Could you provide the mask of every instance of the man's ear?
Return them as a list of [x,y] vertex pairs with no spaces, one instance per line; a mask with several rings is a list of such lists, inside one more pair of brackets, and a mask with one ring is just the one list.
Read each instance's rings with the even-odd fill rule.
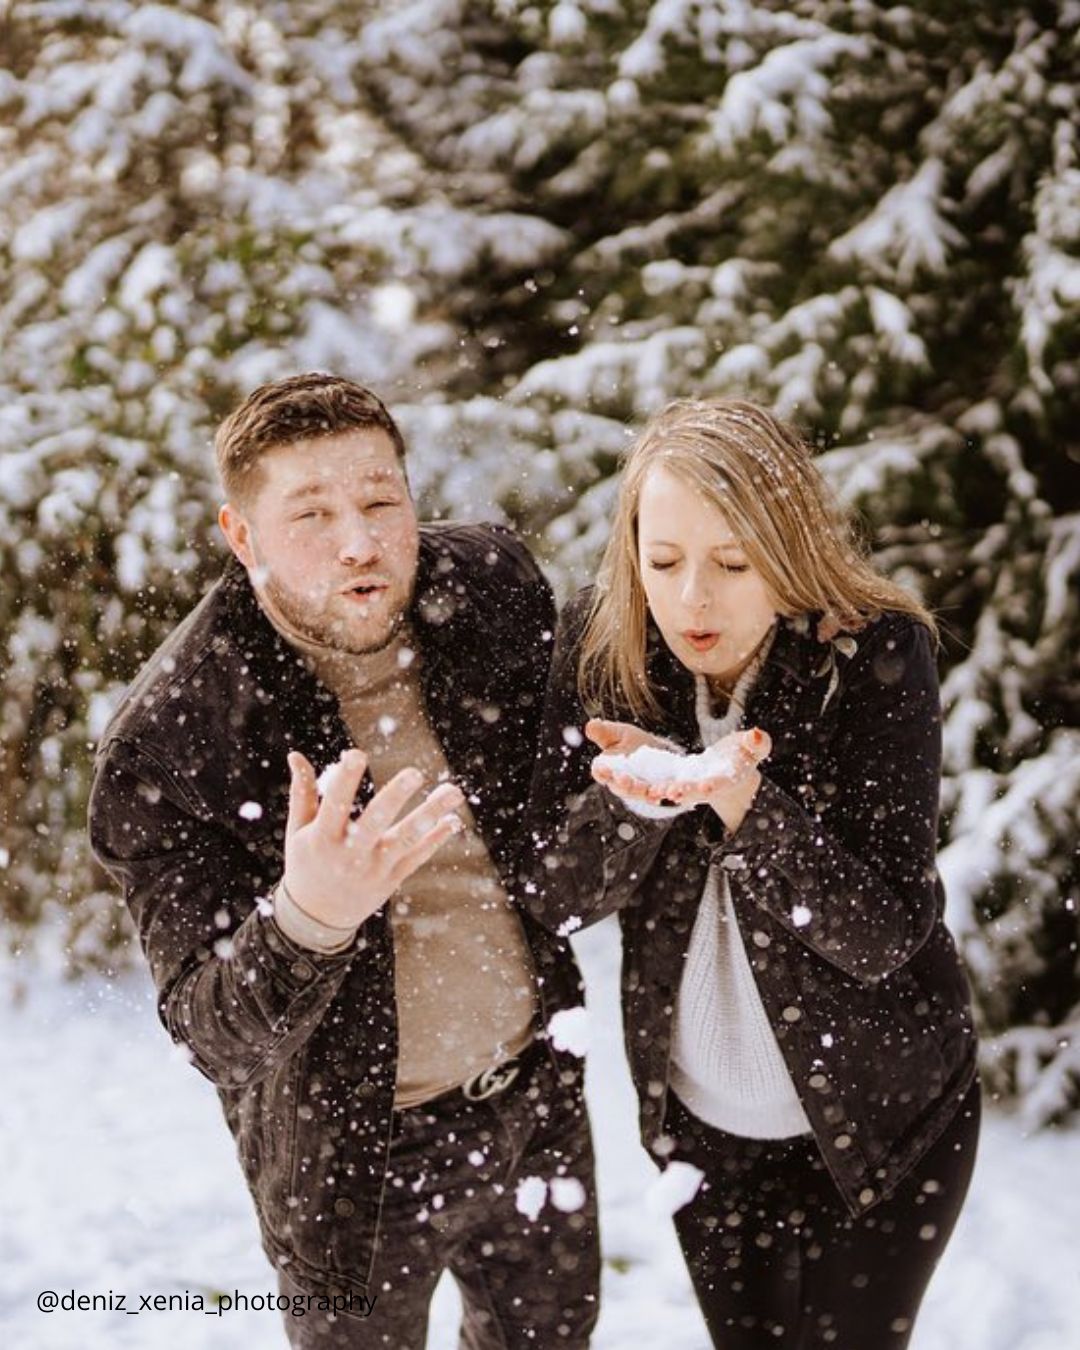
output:
[[252,547],[251,527],[239,510],[231,502],[225,502],[219,509],[218,522],[232,551],[245,568],[252,569],[257,565]]

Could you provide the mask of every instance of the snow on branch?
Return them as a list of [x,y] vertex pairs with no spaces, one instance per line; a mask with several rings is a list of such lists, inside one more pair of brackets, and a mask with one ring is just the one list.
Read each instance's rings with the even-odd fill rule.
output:
[[1009,936],[1007,929],[1016,916],[1012,907],[999,919],[983,925],[978,908],[1003,867],[1022,874],[1033,891],[1042,886],[1049,899],[1060,898],[1055,880],[1044,867],[1060,847],[1063,840],[1075,835],[1075,804],[1080,798],[1080,730],[1060,728],[1052,733],[1043,752],[1026,759],[1006,776],[971,768],[957,781],[950,843],[938,854],[938,869],[947,893],[949,926],[960,942],[977,980],[991,986],[997,965],[994,947]]
[[640,32],[619,56],[618,71],[623,78],[645,82],[662,74],[667,64],[668,50],[676,46],[682,54],[691,50],[702,62],[713,65],[725,59],[731,69],[754,58],[750,42],[786,40],[807,37],[820,31],[820,26],[782,9],[774,13],[749,0],[728,0],[723,6],[703,5],[700,0],[657,0],[650,7]]
[[945,218],[953,206],[943,198],[944,166],[940,160],[931,159],[924,162],[912,178],[891,188],[864,219],[833,241],[827,255],[837,263],[862,262],[873,274],[906,290],[921,269],[936,275],[943,273],[953,251],[963,246],[965,237]]
[[177,84],[184,93],[191,93],[219,84],[230,86],[243,93],[252,93],[253,80],[226,49],[219,26],[170,6],[155,4],[143,4],[134,8],[124,25],[127,35],[149,47],[159,46],[183,60],[183,67]]
[[734,74],[727,83],[719,108],[708,117],[709,135],[723,152],[730,154],[743,142],[759,131],[779,145],[794,137],[813,143],[822,140],[832,126],[832,118],[826,106],[831,84],[825,71],[844,55],[863,60],[870,56],[870,45],[867,40],[833,32],[772,48],[756,67]]
[[1080,168],[1076,163],[1076,131],[1063,123],[1059,128],[1058,159],[1067,162],[1058,175],[1045,177],[1037,189],[1034,204],[1035,228],[1023,240],[1024,271],[1011,286],[1013,302],[1019,314],[1020,336],[1032,382],[1039,394],[1046,398],[1055,392],[1054,370],[1047,370],[1047,351],[1068,326],[1074,331],[1080,326]]
[[1020,1097],[1020,1118],[1027,1128],[1036,1129],[1064,1119],[1080,1105],[1080,1008],[1078,1004],[1063,1021],[1053,1026],[1018,1026],[986,1041],[982,1049],[982,1062],[984,1073],[990,1084]]
[[647,414],[669,398],[677,396],[686,388],[688,373],[698,373],[705,362],[710,345],[706,336],[699,330],[686,325],[620,341],[600,341],[573,355],[540,362],[529,370],[512,391],[513,402],[544,398],[556,407],[575,406],[606,415]]

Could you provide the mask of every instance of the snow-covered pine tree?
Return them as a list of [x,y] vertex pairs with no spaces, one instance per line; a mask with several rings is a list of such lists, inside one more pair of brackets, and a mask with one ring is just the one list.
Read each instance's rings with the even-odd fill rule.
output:
[[[20,652],[24,704],[50,675],[60,641],[76,641],[86,688],[67,709],[68,758],[34,732],[17,763],[31,790],[56,799],[56,762],[65,765],[59,815],[26,814],[25,895],[61,838],[84,870],[75,831],[91,696],[106,699],[138,645],[202,583],[191,562],[206,535],[209,427],[226,402],[267,373],[328,364],[384,389],[412,433],[414,477],[428,510],[511,516],[538,540],[563,591],[588,575],[604,533],[625,426],[672,396],[741,393],[765,400],[806,427],[840,496],[860,508],[879,560],[938,609],[945,624],[946,784],[942,868],[976,984],[994,1082],[1022,1093],[1034,1120],[1062,1115],[1078,1103],[1077,801],[1080,497],[1076,438],[1080,215],[1076,74],[1080,7],[1072,0],[972,6],[680,0],[419,0],[354,7],[312,1],[259,13],[231,4],[36,6],[17,28],[13,68],[0,90],[15,129],[0,146],[12,222],[0,258],[25,298],[3,311],[0,380],[30,487],[20,523],[5,522],[5,565],[37,530],[52,433],[93,432],[71,467],[99,464],[97,481],[142,502],[171,481],[177,502],[198,502],[201,538],[176,508],[163,542],[144,531],[145,576],[164,599],[160,615],[114,565],[131,524],[97,489],[73,514],[102,560],[97,602],[136,634],[107,666],[97,634],[63,630],[32,571],[0,621]],[[93,246],[133,234],[140,248],[165,248],[183,279],[149,291],[154,314],[137,326],[124,293],[142,299],[135,248],[117,255],[80,309],[63,295]],[[110,101],[86,68],[148,62],[161,75]],[[102,179],[95,145],[129,144],[149,183],[123,170]],[[135,441],[147,457],[108,455],[105,432]],[[48,175],[17,174],[28,155],[51,152]],[[145,422],[156,398],[166,402],[168,435]],[[147,345],[162,326],[176,345],[165,354]],[[145,384],[124,391],[141,358]]]

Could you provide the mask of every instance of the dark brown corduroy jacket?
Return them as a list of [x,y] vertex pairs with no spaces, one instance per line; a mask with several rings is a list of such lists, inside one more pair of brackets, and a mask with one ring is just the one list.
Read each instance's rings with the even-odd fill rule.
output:
[[[865,1212],[892,1191],[947,1126],[975,1075],[975,1044],[967,980],[943,920],[944,894],[935,866],[941,759],[941,714],[933,647],[925,625],[894,612],[833,643],[816,640],[816,616],[782,621],[745,709],[744,726],[767,730],[773,744],[754,803],[734,836],[707,806],[659,822],[635,815],[589,776],[595,748],[578,735],[587,717],[577,694],[578,657],[590,592],[572,601],[560,623],[546,703],[545,724],[520,867],[527,902],[536,917],[553,929],[619,912],[624,944],[622,987],[625,1035],[645,1146],[661,1151],[675,1004],[693,925],[710,865],[726,869],[737,920],[763,1004],[825,1162],[852,1213]],[[652,629],[647,667],[667,715],[649,728],[692,750],[700,748],[693,678]],[[631,720],[623,709],[609,708],[603,715]]]
[[[363,923],[353,944],[341,954],[322,955],[292,944],[276,925],[267,898],[281,876],[288,797],[287,751],[299,749],[320,771],[351,744],[334,699],[264,617],[243,569],[232,561],[222,579],[152,657],[132,685],[100,742],[89,815],[92,847],[122,887],[159,993],[159,1016],[199,1070],[216,1085],[254,1199],[267,1255],[308,1292],[332,1296],[367,1292],[386,1170],[397,1054],[393,943],[385,907]],[[511,861],[533,768],[554,625],[551,591],[524,546],[502,527],[435,525],[421,528],[420,570],[409,618],[420,650],[420,678],[430,720],[497,868],[513,896]],[[581,985],[569,948],[523,914],[538,973],[544,1026],[556,1010],[581,1003]],[[579,1074],[578,1060],[559,1054],[560,1072]]]

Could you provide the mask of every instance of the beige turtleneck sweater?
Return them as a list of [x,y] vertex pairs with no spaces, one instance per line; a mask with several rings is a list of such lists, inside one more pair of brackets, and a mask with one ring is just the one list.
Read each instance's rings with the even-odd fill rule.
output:
[[[535,969],[520,920],[505,891],[467,804],[456,809],[467,827],[447,840],[432,858],[409,877],[388,901],[394,947],[399,1043],[395,1108],[412,1107],[457,1087],[482,1070],[520,1053],[534,1037],[537,1002]],[[265,612],[288,642],[303,653],[314,673],[338,698],[341,715],[355,745],[364,750],[376,790],[403,768],[413,766],[423,772],[426,792],[452,776],[441,746],[429,723],[418,676],[419,654],[406,629],[382,652],[360,656],[314,645],[289,628],[260,595]],[[275,899],[275,919],[289,938],[317,950],[335,951],[348,945],[356,931],[333,928],[306,914],[280,886]]]

